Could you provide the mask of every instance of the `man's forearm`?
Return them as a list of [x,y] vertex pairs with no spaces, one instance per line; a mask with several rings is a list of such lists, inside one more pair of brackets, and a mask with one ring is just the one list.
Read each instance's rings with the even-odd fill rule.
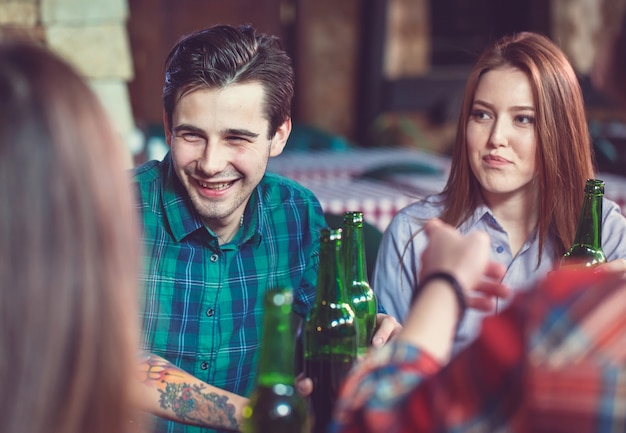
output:
[[240,396],[210,385],[196,378],[163,358],[153,354],[144,353],[140,362],[139,375],[139,383],[136,400],[140,409],[164,418],[183,423],[226,430],[239,431],[241,424],[241,417],[242,411],[248,400]]

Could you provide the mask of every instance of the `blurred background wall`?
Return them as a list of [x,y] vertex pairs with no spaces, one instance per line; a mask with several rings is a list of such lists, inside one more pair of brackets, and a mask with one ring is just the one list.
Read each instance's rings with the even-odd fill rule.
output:
[[532,30],[547,34],[565,50],[581,77],[591,118],[624,120],[624,115],[606,95],[598,95],[587,80],[594,57],[597,40],[618,28],[626,0],[228,0],[0,0],[0,37],[18,33],[27,34],[48,44],[76,65],[93,84],[136,160],[144,157],[144,137],[161,134],[163,65],[166,54],[179,37],[190,31],[218,23],[233,24],[250,23],[262,31],[279,35],[294,61],[297,80],[293,114],[294,121],[342,137],[355,145],[416,146],[446,154],[452,141],[459,95],[468,70],[480,50],[493,39],[513,31]]
[[[130,46],[127,26],[129,14],[127,0],[0,0],[0,38],[23,37],[43,42],[75,66],[86,78],[103,103],[124,143],[130,147],[140,145],[136,139],[136,124],[130,99],[128,84],[134,79],[133,54]],[[128,165],[132,164],[131,153],[129,152]]]

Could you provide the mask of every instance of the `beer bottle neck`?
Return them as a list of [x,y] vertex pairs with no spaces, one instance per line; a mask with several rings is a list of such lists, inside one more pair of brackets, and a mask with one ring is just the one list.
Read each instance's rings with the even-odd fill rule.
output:
[[345,301],[345,297],[343,283],[339,272],[340,268],[339,255],[341,244],[341,237],[331,237],[322,239],[320,247],[320,261],[318,274],[317,287],[316,304],[331,303],[337,304]]
[[[263,325],[262,347],[260,352],[259,367],[257,382],[260,386],[272,386],[278,384],[293,385],[295,380],[294,349],[294,337],[291,324],[291,291],[274,291],[267,294],[266,298]],[[288,300],[284,299],[288,295]]]
[[602,204],[603,194],[596,192],[587,192],[585,195],[583,205],[580,216],[575,239],[573,244],[584,245],[594,249],[600,249],[602,243],[601,239],[602,223]]
[[364,282],[368,282],[367,269],[364,244],[364,237],[362,224],[346,224],[344,232],[344,254],[343,254],[345,278],[346,284],[350,284],[355,281]]

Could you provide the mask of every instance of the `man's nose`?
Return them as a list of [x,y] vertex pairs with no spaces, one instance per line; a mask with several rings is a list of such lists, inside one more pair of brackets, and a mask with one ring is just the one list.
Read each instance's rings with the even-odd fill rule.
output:
[[198,160],[198,167],[201,171],[210,176],[222,172],[227,165],[228,157],[226,149],[218,143],[207,143],[203,151]]

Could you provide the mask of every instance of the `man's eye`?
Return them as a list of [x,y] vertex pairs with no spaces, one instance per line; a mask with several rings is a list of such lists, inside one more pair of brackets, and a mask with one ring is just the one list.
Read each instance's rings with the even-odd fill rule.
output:
[[186,132],[181,134],[181,137],[186,140],[191,141],[198,140],[200,137],[200,135],[196,133],[190,132]]
[[240,143],[247,142],[250,140],[246,138],[241,136],[227,136],[226,139],[228,142],[235,143]]

